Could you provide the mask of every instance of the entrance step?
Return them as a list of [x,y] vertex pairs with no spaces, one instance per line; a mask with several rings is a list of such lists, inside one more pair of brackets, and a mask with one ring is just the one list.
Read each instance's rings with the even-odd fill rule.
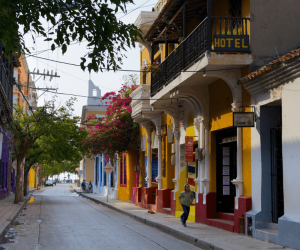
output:
[[218,215],[218,219],[226,220],[234,222],[234,213],[220,213],[219,211]]
[[232,221],[221,219],[207,219],[207,225],[208,225],[222,229],[227,231],[234,232],[234,222]]
[[278,232],[278,224],[276,223],[267,223],[267,229],[273,230],[277,230]]
[[163,208],[163,213],[170,215],[171,215],[171,208]]

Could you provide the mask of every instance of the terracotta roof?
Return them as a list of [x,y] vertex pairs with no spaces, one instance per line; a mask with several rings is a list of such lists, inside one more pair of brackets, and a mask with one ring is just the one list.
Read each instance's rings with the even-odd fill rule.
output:
[[240,79],[239,82],[247,82],[253,80],[253,79],[258,77],[275,68],[281,64],[281,63],[292,60],[293,59],[296,57],[300,57],[300,48],[293,50],[288,53],[285,55],[277,59],[272,61],[267,65],[266,65],[255,71]]

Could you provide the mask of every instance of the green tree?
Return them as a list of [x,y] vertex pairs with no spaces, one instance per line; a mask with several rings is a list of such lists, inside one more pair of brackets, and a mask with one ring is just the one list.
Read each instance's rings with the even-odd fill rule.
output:
[[[16,107],[16,111],[10,124],[10,130],[12,134],[12,143],[13,155],[17,162],[17,174],[16,179],[15,204],[23,200],[22,187],[20,180],[21,175],[26,168],[29,171],[30,166],[40,161],[48,163],[52,161],[66,159],[73,161],[75,161],[81,158],[81,152],[84,153],[84,149],[80,149],[79,141],[86,136],[86,131],[80,130],[77,124],[81,119],[78,117],[72,117],[74,99],[67,101],[65,106],[55,108],[53,102],[48,102],[43,106],[36,109],[32,114],[22,113],[22,107]],[[57,143],[61,143],[61,145],[57,145]],[[27,159],[24,165],[25,159],[26,157]],[[25,176],[27,179],[27,174]]]
[[[44,37],[46,41],[52,42],[51,49],[54,50],[57,46],[61,47],[63,53],[67,52],[67,47],[73,41],[79,42],[86,41],[89,52],[81,57],[81,67],[83,70],[87,67],[89,71],[93,70],[96,71],[104,69],[118,69],[122,61],[126,47],[132,47],[137,39],[141,34],[137,27],[132,24],[125,24],[116,18],[116,13],[119,11],[126,13],[126,4],[133,3],[133,0],[29,0],[0,0],[0,41],[6,49],[5,53],[8,58],[10,51],[19,53],[19,56],[22,51],[30,52],[25,46],[24,35],[29,33]],[[51,30],[45,30],[42,24],[43,19],[52,24]]]

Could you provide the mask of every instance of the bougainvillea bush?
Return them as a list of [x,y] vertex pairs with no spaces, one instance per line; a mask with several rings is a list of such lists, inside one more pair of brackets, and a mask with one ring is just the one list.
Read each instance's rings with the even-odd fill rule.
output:
[[138,124],[134,122],[130,115],[132,111],[130,94],[139,86],[132,84],[133,85],[124,84],[118,92],[108,92],[101,98],[104,100],[109,98],[109,105],[107,109],[105,117],[97,118],[94,114],[89,116],[86,122],[87,126],[80,129],[88,129],[88,139],[82,142],[88,149],[90,156],[103,153],[106,154],[106,162],[110,158],[114,158],[116,153],[120,154],[126,151],[136,143],[136,137],[138,133]]

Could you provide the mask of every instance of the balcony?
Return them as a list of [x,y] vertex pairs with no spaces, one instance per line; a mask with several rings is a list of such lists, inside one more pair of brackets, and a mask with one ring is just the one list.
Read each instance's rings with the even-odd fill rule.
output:
[[160,65],[160,71],[155,74],[152,74],[151,79],[151,97],[152,97],[176,78],[202,58],[206,52],[215,52],[218,54],[225,54],[250,53],[250,44],[248,30],[250,26],[250,19],[241,17],[226,17],[212,16],[210,17],[206,17],[167,57]]
[[152,107],[150,104],[150,85],[146,84],[141,84],[137,89],[132,92],[130,96],[132,99],[131,108],[132,106],[132,118],[137,121],[141,119],[143,117],[143,113],[148,113],[152,111]]

